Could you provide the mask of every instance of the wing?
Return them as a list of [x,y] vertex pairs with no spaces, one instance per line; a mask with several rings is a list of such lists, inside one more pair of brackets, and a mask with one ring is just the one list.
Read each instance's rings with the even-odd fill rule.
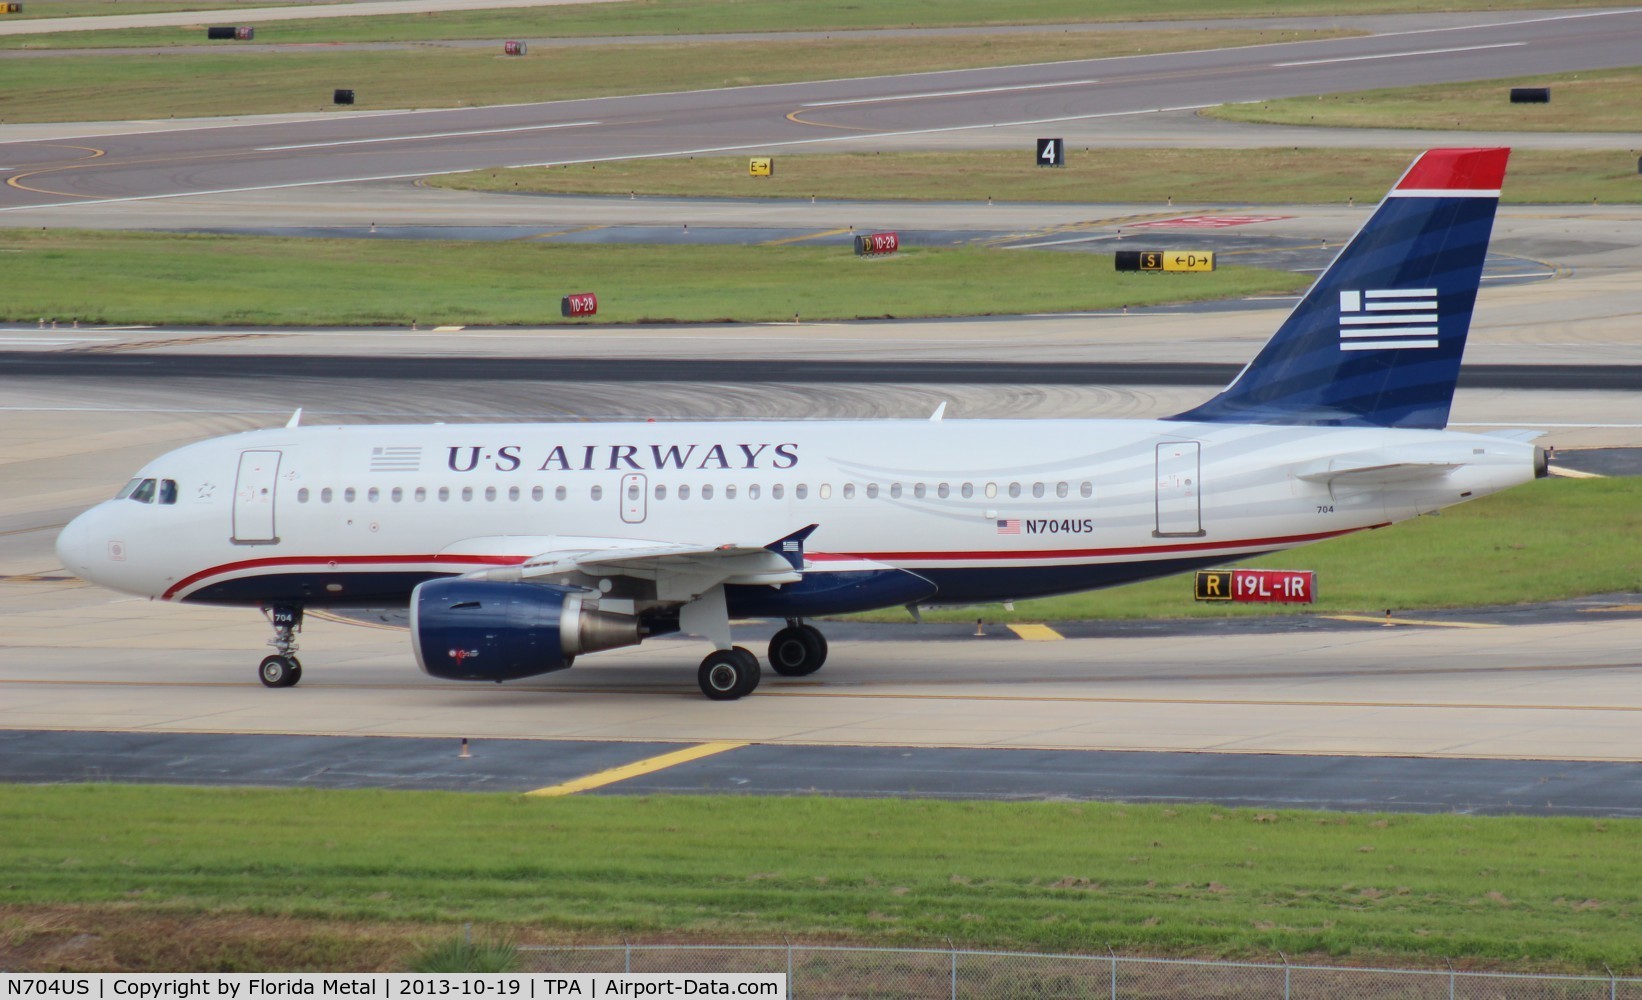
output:
[[[802,580],[804,540],[817,526],[811,525],[768,544],[733,542],[710,544],[561,536],[547,540],[550,548],[516,565],[471,572],[470,577],[506,582],[536,580],[544,582],[582,583],[600,578],[623,577],[652,582],[655,601],[688,603],[718,585],[781,585]],[[457,547],[467,551],[484,547],[481,540],[470,540]]]

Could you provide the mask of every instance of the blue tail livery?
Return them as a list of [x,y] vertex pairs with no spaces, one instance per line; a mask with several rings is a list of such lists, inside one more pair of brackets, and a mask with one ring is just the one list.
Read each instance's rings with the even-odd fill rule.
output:
[[1417,158],[1368,221],[1308,291],[1271,340],[1227,388],[1206,403],[1172,419],[1211,422],[1441,429],[1446,426],[1510,149],[1431,149]]

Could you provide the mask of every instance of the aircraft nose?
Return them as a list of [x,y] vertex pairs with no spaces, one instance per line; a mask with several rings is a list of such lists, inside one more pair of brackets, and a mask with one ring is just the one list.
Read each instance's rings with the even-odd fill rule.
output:
[[88,523],[91,518],[91,511],[86,511],[73,519],[60,531],[55,544],[55,550],[58,558],[64,567],[77,576],[85,579],[89,566],[88,547],[90,536]]

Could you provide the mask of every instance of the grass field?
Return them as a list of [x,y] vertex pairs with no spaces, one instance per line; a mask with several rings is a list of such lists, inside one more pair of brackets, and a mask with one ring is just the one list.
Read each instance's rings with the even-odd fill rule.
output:
[[[974,201],[992,198],[1002,201],[1087,203],[1162,202],[1253,204],[1376,202],[1407,166],[1418,150],[1300,149],[1179,149],[1167,148],[1071,149],[1065,168],[1038,168],[1029,146],[1016,150],[777,155],[774,177],[749,178],[746,156],[635,160],[558,167],[476,171],[432,177],[425,182],[436,186],[487,191],[681,196]],[[1636,156],[1623,151],[1515,150],[1502,199],[1512,203],[1633,203],[1642,201],[1642,178],[1636,171]]]
[[[1337,37],[1342,32],[1230,31],[1175,31],[1021,35],[945,38],[913,46],[894,39],[785,42],[666,44],[567,49],[521,58],[508,58],[496,50],[434,48],[388,51],[215,52],[158,58],[147,55],[0,60],[0,92],[5,94],[5,122],[103,120],[296,112],[326,109],[337,86],[356,90],[356,109],[451,107],[649,93],[876,75],[890,69],[903,73],[1245,45],[1296,38]],[[574,148],[574,137],[520,145],[522,158],[551,156],[554,149]]]
[[143,916],[153,929],[117,962],[152,969],[186,949],[224,971],[258,969],[257,940],[234,948],[198,938],[174,940],[177,923],[188,915],[282,927],[282,968],[359,967],[345,947],[306,961],[288,951],[309,923],[422,923],[468,921],[535,939],[847,940],[1056,950],[1304,957],[1503,964],[1520,967],[1634,970],[1642,965],[1642,821],[1361,815],[1193,807],[705,797],[528,799],[494,794],[222,790],[84,785],[69,787],[0,786],[0,834],[8,855],[0,889],[0,958],[29,954],[31,939]]
[[[1317,571],[1318,599],[1315,605],[1242,605],[1193,602],[1191,577],[1180,576],[1113,589],[1018,603],[1013,612],[997,607],[924,611],[925,620],[952,621],[1040,621],[1177,617],[1218,617],[1323,612],[1380,614],[1384,611],[1529,603],[1596,593],[1642,591],[1642,563],[1634,546],[1621,541],[1642,537],[1642,478],[1552,479],[1536,482],[1395,526],[1244,561],[1243,565]],[[906,611],[894,610],[858,616],[869,620],[906,621]]]
[[881,259],[855,258],[849,248],[611,245],[279,238],[105,232],[0,230],[7,282],[0,317],[28,322],[43,317],[98,323],[337,325],[538,325],[559,322],[559,297],[592,290],[600,297],[598,322],[749,321],[998,314],[1096,309],[1170,301],[1189,301],[1296,290],[1308,281],[1302,274],[1226,266],[1211,274],[1177,275],[1116,274],[1109,255],[1017,253],[977,249],[912,249]]
[[[1342,127],[1450,129],[1564,132],[1632,132],[1638,123],[1633,109],[1642,98],[1642,67],[1389,89],[1223,106],[1203,112],[1209,116],[1238,121]],[[1510,104],[1509,89],[1515,86],[1551,86],[1552,98],[1549,104]],[[1630,150],[1633,175],[1638,150]]]
[[[570,37],[960,26],[1019,25],[1219,17],[1335,15],[1339,8],[1326,0],[1204,0],[1164,6],[1139,0],[1020,0],[1003,5],[993,0],[880,0],[874,3],[834,0],[635,0],[627,3],[575,5],[561,7],[287,21],[257,25],[259,42],[420,41],[448,39]],[[196,29],[166,28],[64,33],[0,41],[5,46],[68,48],[104,46],[198,44],[202,34]],[[1353,14],[1431,11],[1566,8],[1604,5],[1601,0],[1360,0],[1352,5]],[[136,5],[130,0],[60,0],[77,14],[125,12]],[[194,2],[169,4],[164,0],[141,0],[144,9],[194,9]],[[51,16],[47,2],[27,0],[24,16]]]

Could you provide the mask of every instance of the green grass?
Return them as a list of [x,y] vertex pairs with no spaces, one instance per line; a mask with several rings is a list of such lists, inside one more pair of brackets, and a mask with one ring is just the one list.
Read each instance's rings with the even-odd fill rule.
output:
[[[1334,15],[1339,8],[1326,0],[1208,0],[1163,6],[1141,0],[1020,0],[1003,5],[994,0],[883,0],[865,4],[852,0],[634,0],[624,3],[430,14],[299,20],[258,24],[258,42],[414,41],[480,38],[531,38],[959,26],[1018,25],[1220,17]],[[203,40],[198,29],[165,28],[63,33],[0,40],[4,46],[64,48],[106,46],[197,44]],[[1568,8],[1606,5],[1600,0],[1361,0],[1352,5],[1352,13],[1426,12],[1444,10]],[[76,2],[83,12],[120,13],[128,3]],[[31,0],[24,10],[27,15],[39,0]]]
[[521,58],[504,56],[497,50],[435,48],[389,51],[320,51],[183,53],[173,56],[50,57],[0,60],[0,93],[5,93],[4,122],[102,120],[296,112],[326,109],[337,86],[356,90],[356,109],[423,108],[548,101],[876,75],[890,67],[904,73],[1244,45],[1299,38],[1337,37],[1348,32],[1170,30],[1153,32],[1067,33],[944,38],[910,46],[898,39],[666,44],[565,49]]
[[[1232,564],[1316,571],[1318,599],[1315,605],[1241,605],[1193,602],[1191,576],[1183,575],[1113,589],[1018,603],[1013,612],[987,606],[984,617],[993,621],[1033,621],[1238,616],[1323,612],[1362,613],[1539,602],[1597,593],[1642,591],[1642,563],[1631,540],[1642,536],[1642,477],[1603,479],[1546,479],[1390,527]],[[924,612],[925,620],[970,621],[978,614],[972,609]],[[870,620],[906,621],[905,611],[884,611],[861,616]]]
[[[1208,116],[1237,121],[1339,127],[1443,129],[1564,132],[1630,132],[1636,129],[1635,107],[1642,98],[1642,67],[1386,89],[1224,106],[1202,112]],[[1551,86],[1552,96],[1549,104],[1509,104],[1509,88],[1517,86]],[[1633,173],[1637,150],[1631,150]]]
[[94,323],[337,325],[537,325],[559,322],[559,298],[566,293],[592,291],[600,297],[599,322],[804,320],[1068,311],[1290,291],[1305,286],[1305,276],[1253,268],[1224,267],[1211,275],[1116,274],[1109,255],[1024,253],[978,249],[912,249],[886,259],[856,258],[849,248],[560,244],[281,238],[105,232],[0,230],[6,273],[0,316],[8,320],[70,319]]
[[383,791],[225,790],[97,785],[50,787],[0,785],[0,842],[7,844],[0,913],[51,906],[57,928],[104,913],[147,914],[163,929],[180,914],[281,918],[294,934],[308,921],[472,921],[529,939],[677,938],[747,941],[849,939],[889,945],[942,943],[1022,949],[1274,956],[1473,963],[1625,972],[1642,966],[1642,821],[1363,815],[1189,807],[710,797],[524,799],[506,795]]
[[[424,182],[434,186],[484,191],[678,196],[978,201],[991,197],[1001,201],[1087,203],[1162,202],[1255,204],[1376,202],[1410,163],[1417,150],[1273,148],[1211,150],[1159,148],[1071,149],[1065,168],[1036,167],[1031,146],[1010,150],[777,155],[774,177],[749,178],[747,156],[635,160],[553,167],[486,170],[436,176]],[[1622,151],[1514,150],[1503,198],[1510,203],[1642,202],[1642,177],[1636,173],[1636,156]]]
[[499,973],[516,971],[520,963],[520,954],[516,946],[509,942],[476,942],[458,937],[433,946],[420,953],[410,965],[409,971],[421,973]]

